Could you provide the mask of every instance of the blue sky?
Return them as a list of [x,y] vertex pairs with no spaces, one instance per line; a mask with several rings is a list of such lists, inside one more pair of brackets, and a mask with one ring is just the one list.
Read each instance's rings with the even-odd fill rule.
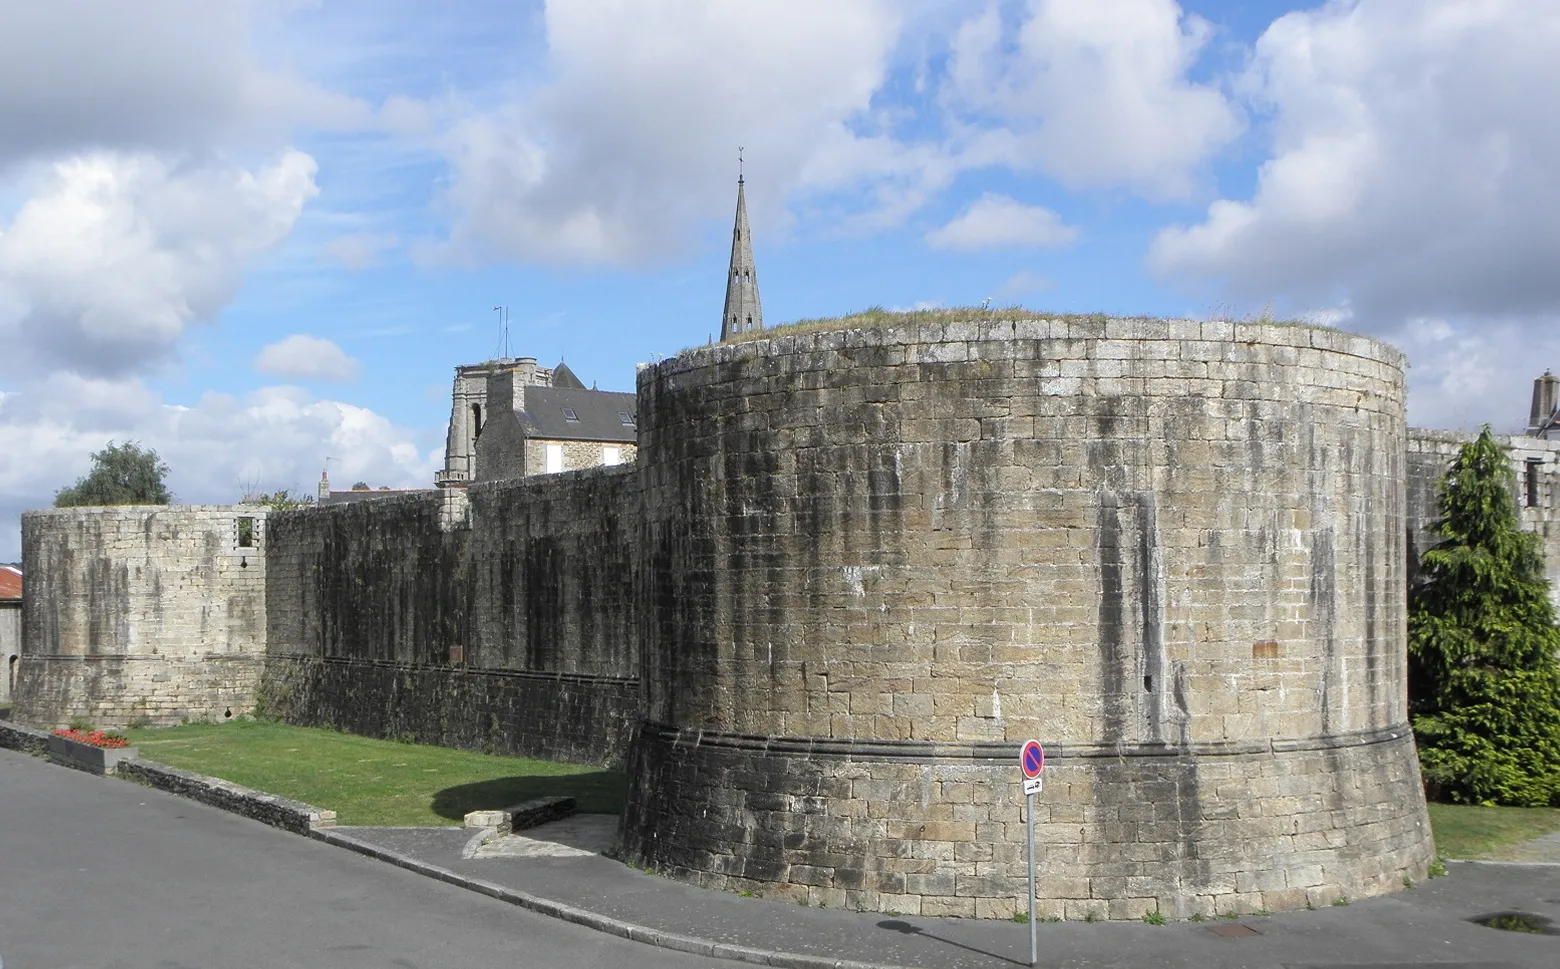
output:
[[1560,232],[1560,125],[1551,93],[1560,85],[1560,6],[1520,0],[1354,0],[1322,4],[1089,0],[586,0],[441,4],[408,0],[150,0],[132,5],[59,0],[0,8],[0,331],[10,352],[0,356],[0,561],[17,557],[16,516],[74,480],[108,440],[140,440],[165,456],[180,500],[227,503],[249,488],[311,487],[327,461],[337,484],[427,485],[439,460],[453,366],[492,357],[498,345],[496,304],[510,307],[513,351],[569,366],[606,389],[632,389],[634,363],[705,341],[719,326],[738,146],[742,145],[765,316],[770,324],[867,308],[1019,303],[1037,310],[1200,317],[1300,316],[1388,339],[1410,354],[1411,423],[1515,430],[1524,420],[1531,377],[1560,362]]

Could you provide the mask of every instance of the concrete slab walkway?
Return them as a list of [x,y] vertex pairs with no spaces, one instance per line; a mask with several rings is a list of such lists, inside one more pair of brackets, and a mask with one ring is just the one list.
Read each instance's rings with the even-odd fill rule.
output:
[[[1457,969],[1556,969],[1560,964],[1560,936],[1501,931],[1470,922],[1471,918],[1510,910],[1560,922],[1560,865],[1452,863],[1449,875],[1392,896],[1312,911],[1200,923],[1044,923],[1038,926],[1041,965],[1080,967],[1162,966],[1207,969],[1266,967],[1352,969],[1428,965]],[[883,965],[989,969],[1027,964],[1028,926],[1007,922],[868,914],[819,909],[701,889],[636,870],[581,848],[581,823],[544,826],[522,833],[529,842],[567,844],[575,850],[476,851],[472,832],[464,829],[342,828],[340,834],[461,877],[507,887],[647,929],[774,953]]]

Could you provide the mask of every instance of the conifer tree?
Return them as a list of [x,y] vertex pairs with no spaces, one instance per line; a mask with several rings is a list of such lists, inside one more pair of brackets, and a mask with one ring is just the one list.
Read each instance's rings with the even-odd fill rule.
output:
[[1456,802],[1537,806],[1560,803],[1560,639],[1537,535],[1521,530],[1513,501],[1514,476],[1507,457],[1485,426],[1477,439],[1463,447],[1443,480],[1435,530],[1443,540],[1423,555],[1417,582],[1410,594],[1408,629],[1410,703],[1424,776],[1431,795]]

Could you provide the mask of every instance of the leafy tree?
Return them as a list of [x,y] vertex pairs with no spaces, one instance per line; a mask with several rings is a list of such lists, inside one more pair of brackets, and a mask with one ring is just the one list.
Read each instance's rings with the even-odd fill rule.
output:
[[117,445],[111,440],[105,449],[92,455],[93,469],[72,486],[61,489],[55,496],[55,507],[115,505],[162,505],[172,503],[173,497],[164,483],[169,470],[152,448],[142,449],[135,441]]
[[1444,540],[1423,554],[1418,581],[1410,593],[1408,635],[1411,709],[1424,775],[1432,795],[1458,802],[1540,806],[1560,802],[1560,640],[1537,536],[1520,529],[1513,501],[1514,476],[1507,457],[1485,425],[1477,440],[1464,446],[1443,480],[1435,530]]
[[305,494],[293,494],[290,489],[283,488],[274,492],[247,492],[240,503],[259,506],[278,511],[293,510],[312,507],[316,502],[315,496]]

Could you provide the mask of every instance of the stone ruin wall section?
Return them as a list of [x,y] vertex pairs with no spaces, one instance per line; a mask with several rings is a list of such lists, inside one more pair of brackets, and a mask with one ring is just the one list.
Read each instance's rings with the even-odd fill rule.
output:
[[[1540,536],[1551,598],[1560,611],[1560,441],[1520,435],[1500,436],[1495,438],[1507,453],[1514,473],[1512,499],[1522,527]],[[1406,469],[1408,569],[1411,582],[1420,556],[1440,539],[1429,530],[1439,516],[1437,505],[1442,480],[1463,445],[1476,439],[1477,435],[1463,432],[1413,428],[1408,431]],[[1528,480],[1530,474],[1535,477],[1530,491]]]
[[269,651],[261,704],[291,722],[335,727],[361,734],[602,765],[621,764],[640,705],[636,646],[638,489],[633,467],[475,484],[468,489],[368,501],[278,515],[268,595]]
[[[17,671],[14,715],[18,721],[45,727],[65,726],[74,719],[111,729],[136,724],[171,725],[186,719],[221,719],[251,711],[265,649],[266,511],[228,506],[123,506],[29,511],[22,518],[23,557],[27,578],[24,588],[23,648]],[[240,546],[240,518],[252,522],[249,547]]]
[[1281,910],[1386,892],[1424,874],[1433,852],[1405,704],[1405,571],[1403,357],[1389,346],[1321,328],[1188,322],[1043,320],[893,327],[796,335],[692,350],[640,373],[647,720],[631,766],[624,856],[707,885],[795,896],[836,907],[1003,918],[1024,907],[1022,797],[1013,760],[1022,739],[1040,738],[1052,754],[1036,815],[1043,914],[1075,918]]

